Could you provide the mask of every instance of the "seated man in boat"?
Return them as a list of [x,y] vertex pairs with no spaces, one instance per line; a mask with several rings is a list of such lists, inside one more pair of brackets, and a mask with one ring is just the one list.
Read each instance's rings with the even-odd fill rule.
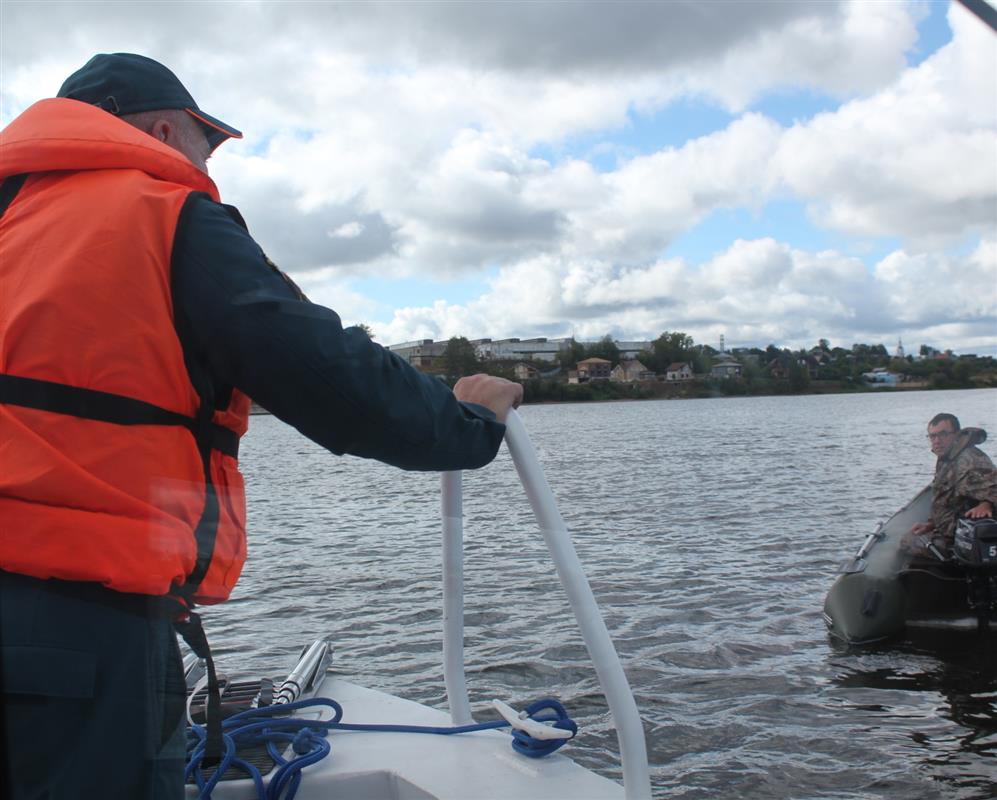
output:
[[928,425],[928,437],[932,452],[937,456],[930,518],[926,522],[916,523],[904,537],[903,544],[913,555],[929,555],[932,544],[942,554],[947,553],[953,542],[957,520],[961,517],[979,519],[993,516],[997,497],[997,472],[991,459],[976,446],[986,440],[986,432],[978,428],[961,429],[957,417],[946,412],[934,416]]
[[212,150],[241,132],[202,111],[172,71],[151,59],[131,54],[102,54],[68,78],[56,97],[34,104],[3,130],[0,155],[0,558],[0,797],[178,798],[183,796],[185,686],[173,622],[195,605],[226,601],[246,557],[245,502],[237,461],[239,438],[247,429],[250,398],[333,453],[359,455],[413,471],[479,468],[493,459],[504,435],[504,415],[522,399],[521,385],[482,375],[461,380],[453,391],[375,343],[359,328],[344,328],[334,311],[309,302],[261,251],[235,209],[222,204],[206,165]]

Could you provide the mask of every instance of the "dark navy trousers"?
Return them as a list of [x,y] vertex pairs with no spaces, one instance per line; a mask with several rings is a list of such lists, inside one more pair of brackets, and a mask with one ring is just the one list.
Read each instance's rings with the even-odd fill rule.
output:
[[119,798],[126,800],[178,800],[183,797],[185,690],[181,659],[172,621],[176,606],[167,606],[162,599],[114,592],[99,585],[37,579],[0,571],[0,796],[14,800],[87,800],[91,798]]

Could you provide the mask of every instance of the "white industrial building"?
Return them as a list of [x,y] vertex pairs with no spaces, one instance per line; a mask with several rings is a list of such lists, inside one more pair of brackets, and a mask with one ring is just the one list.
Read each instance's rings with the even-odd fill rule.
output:
[[[488,338],[470,340],[481,360],[509,360],[553,363],[560,352],[569,349],[572,339],[568,337],[551,339],[541,337],[526,339],[512,338],[495,340]],[[442,355],[447,345],[447,340],[437,342],[430,339],[425,339],[389,345],[388,349],[402,357],[415,366],[426,367],[432,366],[433,362]],[[635,359],[640,352],[651,349],[651,341],[615,341],[623,359]],[[594,344],[594,342],[579,342],[583,344]]]
[[554,362],[558,353],[569,348],[571,340],[567,338],[552,339],[542,338],[534,338],[528,339],[511,338],[498,340],[487,339],[471,340],[480,358],[487,360],[513,360]]

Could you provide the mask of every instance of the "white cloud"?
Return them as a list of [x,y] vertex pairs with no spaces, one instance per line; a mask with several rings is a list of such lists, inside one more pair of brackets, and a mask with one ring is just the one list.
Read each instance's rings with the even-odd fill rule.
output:
[[[905,54],[916,41],[917,33],[908,7],[901,3],[853,0],[840,4],[827,4],[821,14],[802,15],[789,21],[783,28],[767,27],[725,51],[719,59],[703,64],[701,69],[684,73],[682,81],[686,89],[716,98],[733,110],[742,110],[763,92],[777,86],[816,88],[835,96],[843,97],[873,91],[894,79],[905,66]],[[717,8],[730,8],[732,4],[716,4]]]
[[365,227],[357,221],[353,221],[344,224],[333,230],[328,231],[327,234],[330,238],[337,238],[354,239],[363,233]]
[[875,274],[876,280],[886,287],[886,295],[890,300],[892,314],[911,327],[926,327],[961,322],[988,325],[991,336],[997,338],[997,238],[982,241],[967,257],[959,258],[936,254],[908,254],[902,251],[894,252],[877,264]]
[[550,257],[537,258],[503,269],[487,293],[464,307],[439,301],[432,307],[400,309],[388,325],[375,327],[384,342],[426,337],[540,335],[596,338],[611,331],[625,338],[653,337],[665,330],[682,330],[701,342],[715,344],[722,332],[730,344],[812,346],[821,337],[846,347],[858,341],[875,343],[957,332],[974,348],[997,338],[997,240],[987,240],[966,257],[932,258],[899,250],[887,255],[871,271],[858,259],[831,251],[811,253],[769,239],[736,241],[705,264],[693,265],[678,259],[660,260],[641,268],[617,268],[603,261],[565,261]]
[[[978,288],[993,283],[993,242],[997,235],[997,38],[956,4],[949,11],[954,41],[915,68],[905,68],[905,55],[915,47],[917,5],[897,2],[563,3],[47,3],[49,25],[37,25],[37,4],[7,1],[0,38],[0,122],[48,94],[95,51],[139,50],[170,64],[208,111],[245,130],[246,140],[227,143],[210,163],[225,200],[239,205],[264,250],[346,319],[371,322],[380,341],[453,335],[620,334],[639,336],[683,328],[712,343],[726,329],[729,340],[884,337],[892,329],[962,332],[974,343],[994,313],[994,298]],[[806,201],[812,222],[839,235],[834,250],[819,252],[752,232],[716,239],[713,259],[693,264],[668,249],[718,210],[745,209],[760,215],[770,201]],[[352,276],[445,278],[486,274],[498,274],[476,301],[391,310],[351,289]],[[676,147],[615,145],[636,114],[651,114],[689,96],[737,114],[726,126]],[[750,108],[758,100],[796,87],[843,99],[840,108],[786,128]],[[602,172],[570,143],[586,135],[628,156]],[[897,251],[877,264],[862,263],[862,248],[886,238]],[[971,256],[954,255],[982,237],[984,241]]]
[[628,262],[646,261],[660,253],[677,234],[691,228],[713,210],[740,205],[756,205],[765,194],[767,163],[778,146],[779,127],[769,120],[756,114],[749,114],[735,121],[724,130],[692,141],[677,149],[669,149],[629,161],[618,170],[603,177],[603,193],[590,206],[577,208],[570,214],[571,240],[565,248],[573,254],[586,254]]
[[900,236],[914,241],[918,247],[930,247],[959,239],[969,233],[993,233],[997,224],[997,74],[997,38],[967,12],[953,5],[949,17],[954,29],[954,40],[919,66],[907,71],[894,85],[870,97],[854,101],[790,129],[783,138],[774,166],[790,190],[809,200],[812,220],[826,227],[858,236]]

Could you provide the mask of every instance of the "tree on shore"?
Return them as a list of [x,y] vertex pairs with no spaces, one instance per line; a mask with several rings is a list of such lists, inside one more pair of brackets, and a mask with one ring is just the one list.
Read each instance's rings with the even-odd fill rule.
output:
[[651,343],[651,350],[647,354],[647,361],[641,360],[648,368],[660,374],[664,374],[670,364],[677,363],[690,362],[694,361],[693,352],[694,342],[691,336],[682,332],[673,332],[665,331]]
[[452,337],[448,342],[440,358],[440,366],[447,381],[453,382],[462,377],[472,375],[481,371],[481,362],[474,347],[467,338],[462,337]]
[[620,360],[620,351],[613,338],[609,333],[600,340],[584,348],[585,358],[602,358],[611,362],[612,366],[616,366]]
[[788,378],[791,389],[795,392],[800,392],[804,390],[809,386],[810,380],[808,370],[804,358],[798,357],[792,360],[789,365]]
[[693,370],[695,374],[704,375],[709,375],[712,369],[714,356],[716,356],[718,351],[708,345],[695,345],[692,352],[692,356]]
[[579,360],[583,360],[586,356],[586,347],[571,336],[566,347],[561,348],[558,352],[556,359],[560,367],[565,370],[573,369]]

